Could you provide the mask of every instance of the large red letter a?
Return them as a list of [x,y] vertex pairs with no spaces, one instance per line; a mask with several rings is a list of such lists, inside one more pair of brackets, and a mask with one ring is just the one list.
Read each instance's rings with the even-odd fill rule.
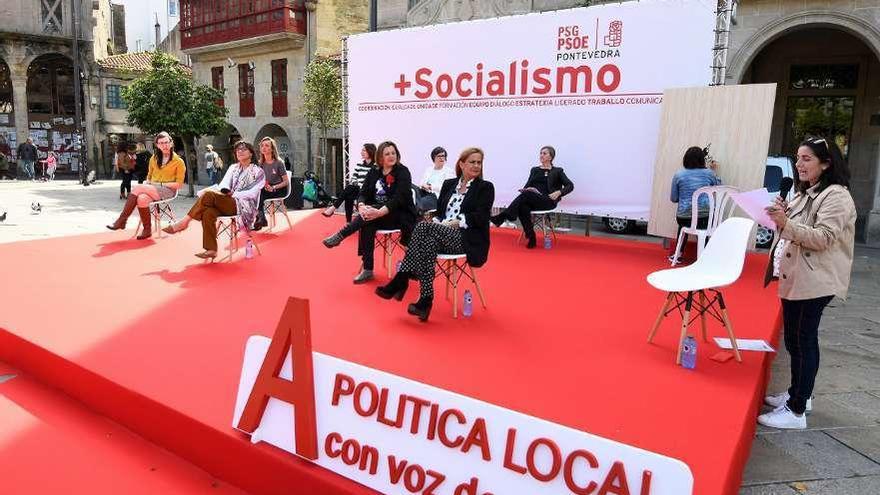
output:
[[[238,424],[239,429],[253,433],[259,425],[270,397],[273,397],[293,405],[295,409],[295,437],[297,454],[311,460],[316,460],[318,455],[313,366],[310,332],[310,319],[308,301],[304,299],[289,298]],[[293,381],[278,377],[289,350],[292,354],[293,370]]]

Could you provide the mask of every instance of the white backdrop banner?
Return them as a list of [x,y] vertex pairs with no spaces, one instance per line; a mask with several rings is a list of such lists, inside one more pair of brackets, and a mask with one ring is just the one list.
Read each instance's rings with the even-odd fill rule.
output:
[[510,203],[526,180],[530,167],[537,165],[540,147],[551,144],[557,150],[555,164],[564,168],[576,187],[559,208],[565,212],[648,219],[663,89],[706,85],[710,82],[714,21],[714,2],[693,0],[635,2],[364,34],[348,38],[348,98],[352,163],[359,162],[362,143],[394,140],[417,182],[430,164],[430,150],[439,145],[447,149],[453,167],[460,150],[473,145],[485,149],[484,176],[496,185],[496,207]]

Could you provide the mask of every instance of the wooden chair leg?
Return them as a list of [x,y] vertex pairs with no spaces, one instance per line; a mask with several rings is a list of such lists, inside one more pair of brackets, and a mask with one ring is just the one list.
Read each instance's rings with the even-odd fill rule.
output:
[[[458,311],[458,300],[457,283],[452,281],[453,303],[453,318],[457,318],[458,314],[457,309]],[[453,272],[458,268],[452,268]],[[455,266],[457,267],[457,263]]]
[[722,306],[721,311],[724,324],[731,342],[735,357],[738,362],[742,362],[741,354],[740,353],[729,317],[726,308]]
[[674,298],[674,293],[670,292],[667,296],[666,300],[660,312],[657,317],[648,337],[648,343],[651,343],[663,319],[665,314]]
[[687,298],[686,308],[683,317],[680,335],[679,342],[676,352],[676,364],[681,365],[681,353],[686,335],[692,307],[693,293],[689,291]]
[[483,293],[475,272],[474,268],[469,266],[471,273],[472,278],[482,306],[484,309],[487,307]]
[[[708,342],[707,333],[707,324],[705,311],[703,311],[700,318],[701,320],[701,330],[703,342]],[[699,291],[699,298],[700,306],[705,309],[706,301],[706,297],[704,291]]]

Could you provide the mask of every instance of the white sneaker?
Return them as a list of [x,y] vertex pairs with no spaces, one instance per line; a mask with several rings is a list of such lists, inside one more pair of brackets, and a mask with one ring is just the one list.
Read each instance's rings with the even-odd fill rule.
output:
[[759,416],[757,420],[759,424],[770,427],[780,429],[804,429],[807,427],[806,418],[806,414],[798,416],[789,409],[786,404],[783,407]]
[[[778,409],[785,405],[790,397],[789,393],[787,391],[765,396],[764,403],[774,408],[774,409]],[[812,397],[807,400],[805,412],[809,414],[812,410]]]

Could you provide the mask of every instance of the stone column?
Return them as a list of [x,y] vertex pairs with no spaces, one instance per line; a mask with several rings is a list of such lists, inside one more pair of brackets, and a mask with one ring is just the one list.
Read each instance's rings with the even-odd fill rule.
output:
[[869,144],[870,153],[869,154],[871,160],[873,160],[874,174],[874,195],[873,206],[870,212],[866,215],[864,228],[866,245],[871,246],[880,246],[880,138],[875,138],[875,142]]
[[28,136],[28,128],[29,124],[28,119],[27,94],[27,79],[26,75],[17,74],[13,70],[11,76],[11,81],[13,88],[13,98],[15,122],[14,123],[18,139],[17,144],[24,142]]

